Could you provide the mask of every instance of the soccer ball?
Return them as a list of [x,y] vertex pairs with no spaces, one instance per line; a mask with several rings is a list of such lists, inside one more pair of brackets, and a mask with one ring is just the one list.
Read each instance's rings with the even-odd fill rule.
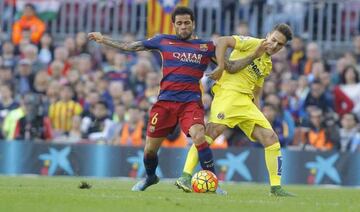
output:
[[215,174],[210,171],[206,170],[202,170],[194,174],[191,181],[193,190],[194,192],[198,193],[215,192],[217,188],[218,184],[218,180]]

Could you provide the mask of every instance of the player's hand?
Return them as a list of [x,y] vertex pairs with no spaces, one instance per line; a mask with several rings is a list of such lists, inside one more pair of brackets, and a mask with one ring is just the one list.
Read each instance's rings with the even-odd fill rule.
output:
[[92,33],[88,33],[88,39],[91,41],[92,40],[99,43],[102,43],[104,39],[104,36],[99,32],[90,32]]
[[270,47],[270,43],[265,40],[263,40],[257,48],[254,53],[254,58],[256,58],[260,57],[265,53],[266,49]]
[[214,80],[219,80],[222,75],[222,74],[224,70],[224,68],[217,66],[211,73],[207,73],[206,76]]

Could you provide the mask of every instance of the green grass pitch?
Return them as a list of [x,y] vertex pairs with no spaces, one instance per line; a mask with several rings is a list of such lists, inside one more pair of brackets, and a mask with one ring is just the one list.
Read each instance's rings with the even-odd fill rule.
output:
[[[360,189],[348,188],[330,188],[311,186],[286,186],[286,189],[299,196],[292,198],[275,198],[268,195],[269,190],[268,185],[233,183],[222,184],[229,194],[225,196],[220,196],[213,194],[207,194],[185,193],[179,190],[173,185],[173,181],[162,181],[157,185],[150,187],[146,192],[130,192],[131,187],[137,181],[117,178],[104,179],[73,177],[16,177],[0,176],[0,211],[8,212],[15,211],[27,212],[31,211],[38,212],[62,211],[66,212],[75,211],[146,211],[159,212],[164,211],[168,212],[181,211],[216,211],[220,212],[239,211],[299,211],[303,212],[310,211],[360,211]],[[93,186],[89,189],[79,189],[80,181],[85,181]]]

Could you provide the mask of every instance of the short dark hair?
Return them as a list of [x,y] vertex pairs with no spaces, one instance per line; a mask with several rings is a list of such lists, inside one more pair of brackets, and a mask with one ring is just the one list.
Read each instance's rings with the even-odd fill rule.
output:
[[195,17],[194,16],[194,12],[190,8],[182,6],[177,6],[179,7],[176,7],[174,11],[173,11],[171,16],[172,20],[172,23],[175,23],[175,17],[178,15],[190,15],[190,19],[194,22]]
[[24,7],[24,8],[27,7],[31,8],[36,14],[36,8],[34,4],[30,3],[26,3]]
[[287,41],[291,41],[293,37],[293,33],[289,25],[285,24],[286,23],[282,23],[277,25],[273,28],[273,31],[277,31],[281,33],[286,37]]

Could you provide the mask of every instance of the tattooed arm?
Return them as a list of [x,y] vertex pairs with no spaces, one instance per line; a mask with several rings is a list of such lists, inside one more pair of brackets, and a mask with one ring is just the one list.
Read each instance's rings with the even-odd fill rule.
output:
[[101,33],[97,32],[92,32],[88,34],[88,38],[89,40],[93,40],[101,44],[102,44],[125,51],[143,51],[148,49],[143,45],[142,41],[130,42],[126,42],[113,39],[102,35]]

